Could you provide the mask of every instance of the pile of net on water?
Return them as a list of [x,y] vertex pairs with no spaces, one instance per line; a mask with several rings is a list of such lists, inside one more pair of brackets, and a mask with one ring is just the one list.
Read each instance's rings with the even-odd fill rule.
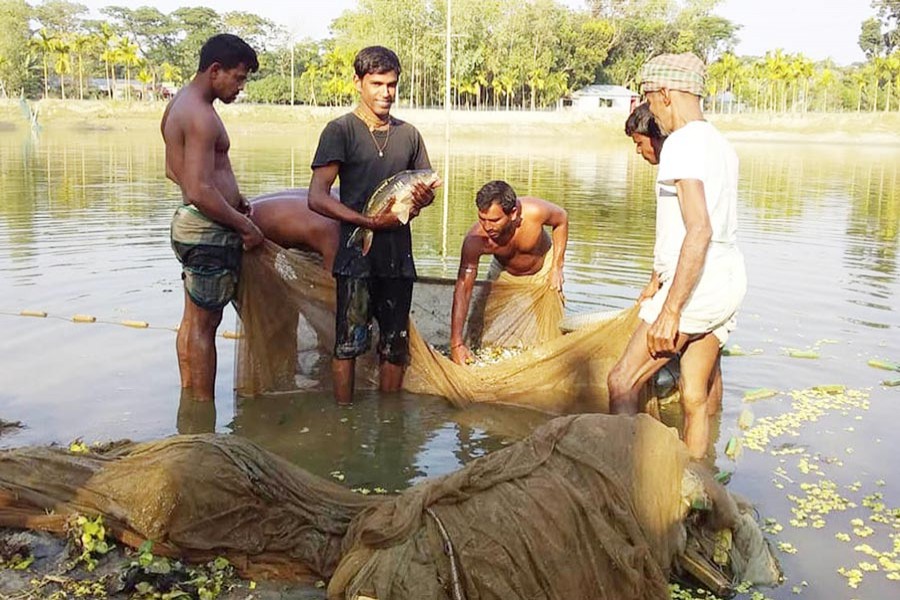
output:
[[[478,281],[466,323],[465,338],[470,347],[517,348],[509,358],[477,367],[456,365],[440,351],[448,345],[454,280],[420,278],[415,285],[410,330],[410,363],[403,385],[410,392],[442,396],[459,406],[475,402],[515,404],[558,414],[580,411],[606,411],[608,404],[606,376],[621,354],[638,321],[636,308],[626,309],[613,318],[590,324],[564,336],[558,328],[564,312],[560,293],[551,289],[548,281],[502,274],[494,282]],[[245,254],[239,296],[243,332],[237,349],[236,389],[243,395],[307,388],[327,388],[330,384],[330,359],[334,342],[334,280],[311,255],[282,249],[269,241],[260,250]],[[374,352],[360,359],[357,369],[358,386],[372,385],[377,379]]]
[[[155,552],[203,562],[219,555],[227,557],[244,576],[329,581],[329,598],[489,599],[542,598],[640,599],[668,597],[667,580],[686,548],[704,549],[702,538],[714,539],[727,529],[731,541],[723,571],[741,581],[752,575],[760,584],[777,581],[777,567],[752,518],[714,481],[693,476],[685,447],[674,431],[648,416],[631,417],[596,415],[561,416],[538,428],[530,437],[476,460],[454,473],[423,482],[396,496],[362,496],[317,477],[239,437],[204,434],[120,447],[105,454],[74,454],[59,448],[20,448],[0,452],[0,525],[62,531],[75,514],[102,515],[112,535],[131,547],[153,539]],[[700,494],[709,508],[699,516],[689,508]]]

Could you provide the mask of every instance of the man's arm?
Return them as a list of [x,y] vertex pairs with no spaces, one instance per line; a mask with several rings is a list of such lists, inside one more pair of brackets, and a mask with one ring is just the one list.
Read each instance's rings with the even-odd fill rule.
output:
[[216,222],[236,230],[242,237],[245,249],[249,250],[263,241],[263,236],[254,223],[246,216],[230,205],[214,184],[215,162],[215,145],[218,134],[218,124],[205,113],[189,120],[184,136],[184,167],[180,179],[180,184],[187,199],[205,215]]
[[553,254],[553,263],[549,278],[551,289],[562,290],[564,280],[563,273],[563,267],[568,237],[568,217],[566,211],[553,203],[547,202],[548,213],[545,219],[544,224],[552,227]]
[[712,233],[706,202],[703,182],[696,179],[676,180],[676,190],[686,231],[671,287],[660,314],[648,331],[648,348],[652,356],[673,352],[678,331],[681,313],[698,280],[703,268]]
[[310,209],[324,216],[340,221],[346,222],[357,226],[374,230],[395,227],[400,225],[399,218],[389,210],[390,204],[381,212],[371,217],[366,216],[345,205],[330,194],[331,188],[339,173],[340,163],[332,162],[320,167],[314,167],[308,195],[308,204]]
[[464,364],[473,356],[463,341],[463,329],[468,314],[472,291],[477,275],[479,258],[482,253],[483,243],[481,239],[469,233],[464,240],[461,253],[460,264],[454,289],[451,317],[450,349],[452,360],[458,364]]

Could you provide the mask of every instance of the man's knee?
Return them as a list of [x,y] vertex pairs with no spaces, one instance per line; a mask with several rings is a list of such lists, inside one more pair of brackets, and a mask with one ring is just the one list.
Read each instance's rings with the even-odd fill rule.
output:
[[709,389],[705,382],[682,379],[681,392],[681,400],[684,410],[690,412],[698,410],[705,407],[709,396]]

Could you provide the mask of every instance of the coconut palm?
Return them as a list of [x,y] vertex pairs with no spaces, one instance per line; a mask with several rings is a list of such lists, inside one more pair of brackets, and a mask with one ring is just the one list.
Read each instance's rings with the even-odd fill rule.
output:
[[138,54],[139,46],[126,37],[121,37],[115,48],[115,54],[117,61],[125,67],[126,79],[126,98],[131,101],[131,68],[139,65],[141,59]]
[[43,97],[46,98],[49,96],[49,68],[48,57],[52,52],[52,41],[56,38],[43,28],[37,32],[37,37],[31,39],[29,43],[33,50],[41,54],[42,59],[44,92]]
[[77,57],[78,63],[79,99],[84,100],[84,76],[83,59],[85,54],[91,52],[97,43],[97,37],[86,34],[77,34],[72,38],[71,48]]
[[798,93],[797,86],[798,80],[802,80],[804,85],[803,106],[803,112],[808,111],[809,84],[809,80],[814,74],[813,64],[811,60],[799,53],[792,59],[790,66],[791,75],[794,81],[794,103],[796,106]]
[[54,69],[59,77],[60,82],[61,96],[64,101],[66,99],[65,84],[65,75],[71,73],[71,46],[67,39],[63,38],[55,38],[51,40],[50,49],[57,56],[54,65]]
[[817,87],[820,87],[824,93],[824,112],[828,112],[828,98],[829,90],[837,81],[834,71],[827,67],[818,72]]
[[144,60],[141,60],[140,65],[140,70],[136,76],[137,80],[141,83],[142,88],[141,92],[144,99],[147,99],[151,96],[147,92],[149,85],[155,82],[155,76],[148,62]]
[[108,23],[104,22],[100,24],[100,30],[95,34],[96,38],[96,45],[97,49],[101,49],[100,59],[104,61],[107,86],[107,92],[110,99],[114,96],[113,82],[115,78],[114,66],[111,65],[114,61],[114,52],[110,44],[116,39],[116,35]]

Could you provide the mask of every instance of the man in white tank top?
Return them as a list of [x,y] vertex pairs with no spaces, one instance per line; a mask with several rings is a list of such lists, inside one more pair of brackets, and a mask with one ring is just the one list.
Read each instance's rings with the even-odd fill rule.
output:
[[660,157],[657,185],[656,240],[654,251],[654,272],[641,297],[641,323],[608,379],[611,412],[629,414],[637,413],[640,388],[675,354],[681,353],[681,393],[685,421],[684,438],[693,458],[702,458],[707,454],[709,431],[708,414],[717,410],[715,388],[719,351],[735,325],[735,316],[747,289],[743,257],[737,246],[737,207],[738,157],[729,143],[713,126],[704,120],[700,102],[704,91],[705,65],[693,54],[667,55],[652,58],[641,71],[642,88],[658,125],[668,137]]

